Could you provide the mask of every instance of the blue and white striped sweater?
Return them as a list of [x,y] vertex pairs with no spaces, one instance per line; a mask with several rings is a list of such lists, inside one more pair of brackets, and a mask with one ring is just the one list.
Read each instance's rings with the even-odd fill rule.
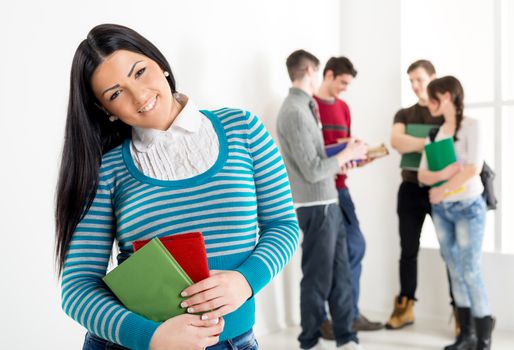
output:
[[[285,265],[293,255],[298,244],[298,225],[293,207],[287,174],[277,147],[259,119],[247,112],[231,109],[213,111],[201,111],[212,121],[220,142],[219,156],[214,166],[204,173],[188,179],[171,181],[153,179],[142,174],[131,160],[129,139],[105,155],[102,160],[98,189],[92,205],[77,227],[69,247],[62,278],[62,307],[66,313],[96,335],[133,349],[148,349],[152,335],[159,325],[125,309],[106,287],[101,279],[106,273],[113,243],[116,238],[120,252],[118,262],[124,261],[132,252],[132,241],[195,231],[202,231],[205,241],[210,269],[237,270],[245,276],[256,295]],[[225,317],[225,328],[219,339],[230,339],[250,329],[254,322],[255,306],[253,296],[237,310]]]

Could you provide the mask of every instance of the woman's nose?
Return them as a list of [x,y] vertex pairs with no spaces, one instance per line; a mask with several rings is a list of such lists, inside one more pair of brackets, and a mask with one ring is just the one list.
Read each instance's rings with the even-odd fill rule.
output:
[[132,87],[131,90],[132,90],[133,102],[134,106],[139,109],[142,108],[149,99],[151,97],[147,90],[141,87]]

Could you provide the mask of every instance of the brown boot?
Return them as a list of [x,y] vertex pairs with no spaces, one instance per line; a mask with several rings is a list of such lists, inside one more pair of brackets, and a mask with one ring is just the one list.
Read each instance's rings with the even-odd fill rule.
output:
[[335,337],[333,331],[332,322],[328,319],[326,319],[321,325],[320,330],[322,338],[328,340],[335,340]]
[[399,329],[414,323],[414,314],[413,310],[414,304],[414,300],[409,298],[405,297],[395,297],[394,304],[394,310],[390,318],[386,324],[386,329]]

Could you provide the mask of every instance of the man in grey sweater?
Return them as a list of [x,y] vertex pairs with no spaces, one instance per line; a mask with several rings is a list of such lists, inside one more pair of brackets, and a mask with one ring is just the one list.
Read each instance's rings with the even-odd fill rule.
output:
[[277,123],[278,138],[289,177],[298,220],[303,233],[302,254],[302,268],[303,276],[300,287],[301,311],[301,333],[298,338],[301,348],[310,349],[319,346],[320,328],[324,320],[323,308],[327,300],[333,321],[333,330],[338,348],[349,350],[361,349],[356,333],[352,331],[352,284],[346,244],[346,235],[342,221],[342,215],[338,205],[338,194],[334,182],[334,177],[355,165],[353,161],[366,158],[367,145],[357,141],[350,142],[343,151],[330,158],[326,157],[319,118],[315,101],[312,97],[317,88],[319,61],[315,56],[303,50],[297,50],[289,56],[286,63],[292,86],[279,112]]

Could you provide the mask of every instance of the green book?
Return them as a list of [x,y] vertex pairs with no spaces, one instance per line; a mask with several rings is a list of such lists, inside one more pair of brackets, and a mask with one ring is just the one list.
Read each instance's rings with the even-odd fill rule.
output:
[[193,283],[189,277],[165,247],[159,239],[155,238],[138,250],[130,257],[107,274],[103,279],[106,284],[126,308],[148,319],[158,322],[164,321],[170,318],[186,312],[179,304],[186,298],[181,297],[180,293]]
[[[409,153],[406,153],[402,155],[400,164],[400,168],[414,171],[418,171],[421,160],[421,153],[417,152],[413,152]],[[409,135],[414,137],[425,138],[428,136],[430,130],[438,125],[431,124],[407,124],[405,132]]]
[[[455,163],[457,160],[454,144],[453,138],[446,138],[439,141],[433,142],[425,145],[425,150],[427,161],[429,171],[439,171],[445,168],[449,165]],[[436,187],[441,185],[447,181],[443,181],[433,185],[432,187]]]

